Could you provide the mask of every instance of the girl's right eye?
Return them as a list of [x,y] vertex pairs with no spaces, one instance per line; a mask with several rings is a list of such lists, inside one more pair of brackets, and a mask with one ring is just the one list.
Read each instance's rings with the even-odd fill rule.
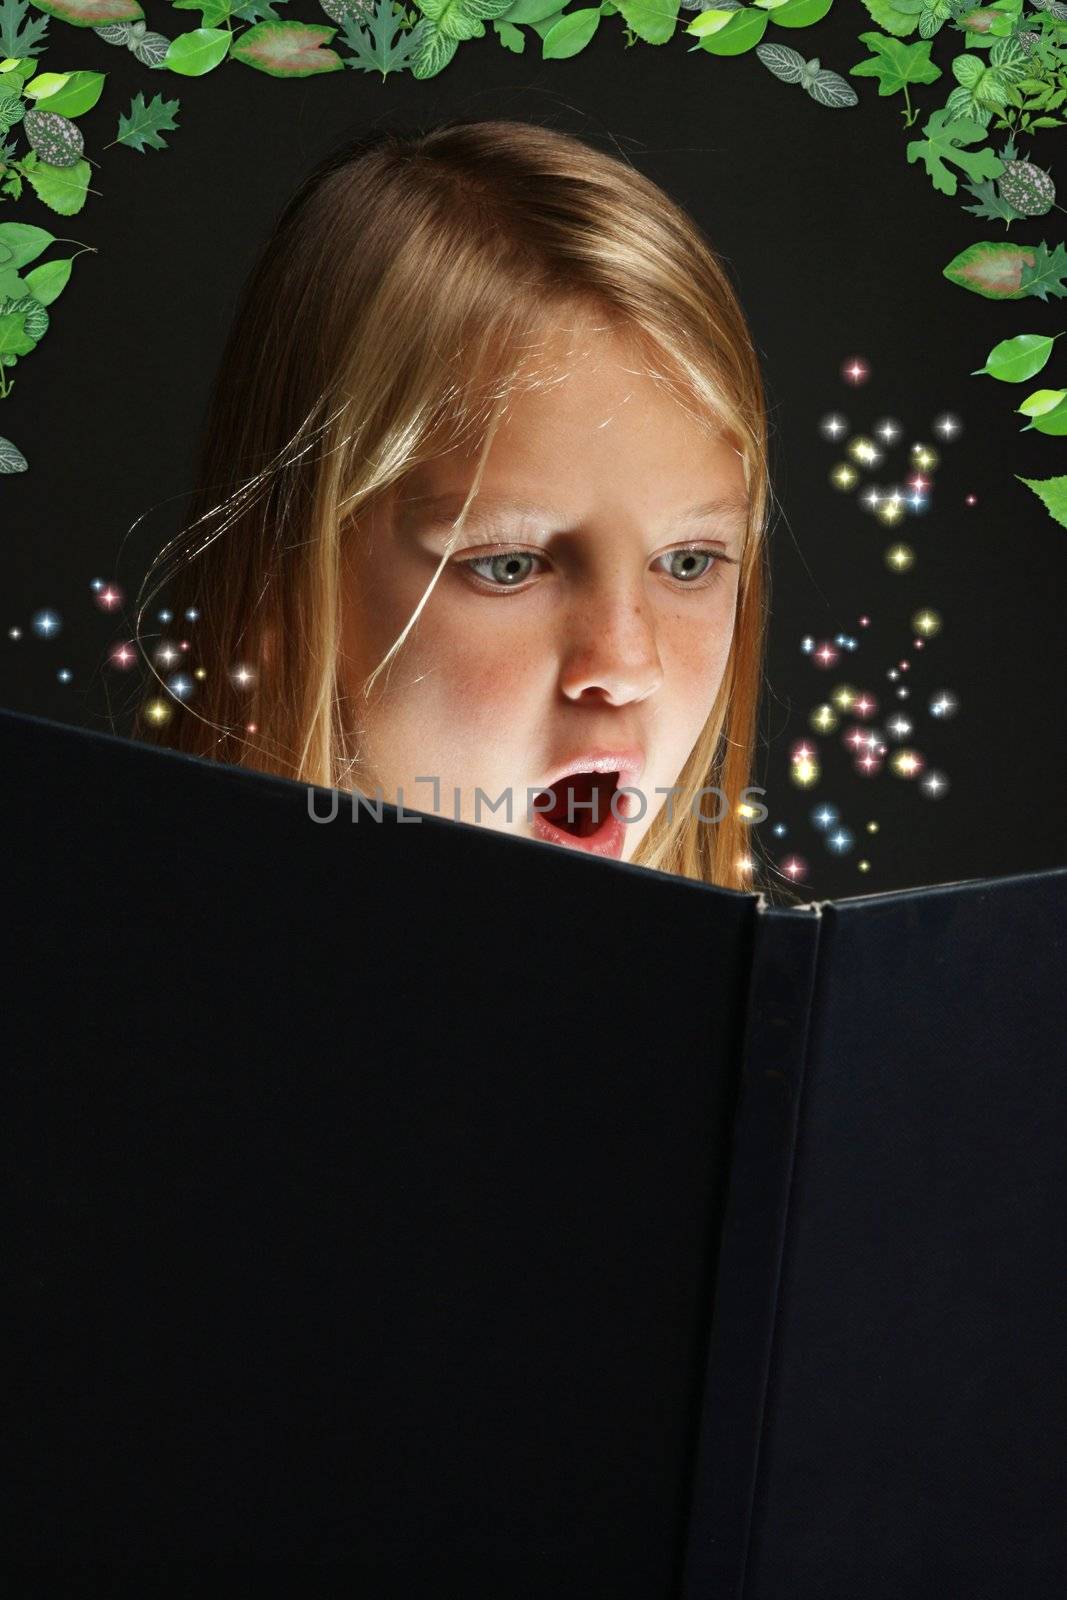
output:
[[[505,590],[520,587],[530,575],[532,565],[543,559],[532,552],[518,551],[509,551],[495,555],[462,559],[455,564],[467,569],[483,582],[500,590]],[[481,573],[480,568],[489,568],[488,575]]]

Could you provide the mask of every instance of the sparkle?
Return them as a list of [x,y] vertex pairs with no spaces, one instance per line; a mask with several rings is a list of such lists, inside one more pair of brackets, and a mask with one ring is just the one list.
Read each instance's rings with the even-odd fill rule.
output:
[[847,463],[839,463],[830,471],[830,481],[834,487],[842,491],[848,491],[855,487],[859,479],[859,474],[856,468]]
[[815,648],[815,640],[810,636],[805,636],[801,641],[800,648],[803,653],[810,654]]
[[184,700],[192,693],[194,686],[192,680],[184,674],[175,674],[167,681],[167,688],[177,699]]
[[238,687],[243,688],[249,687],[255,680],[255,675],[252,669],[245,665],[239,665],[233,669],[231,674],[232,680]]
[[896,681],[899,676],[899,672],[895,667],[887,670],[886,676],[892,681]]
[[255,734],[257,731],[257,724],[253,723],[246,724],[246,731],[250,734]]
[[893,444],[902,432],[902,425],[893,418],[885,418],[874,426],[874,431],[885,444]]
[[870,375],[870,367],[862,357],[853,357],[841,366],[841,374],[845,381],[854,386],[858,386],[866,381]]
[[834,689],[830,697],[833,704],[841,711],[849,711],[856,697],[857,692],[851,685],[841,684]]
[[745,820],[749,820],[757,816],[757,807],[748,802],[740,802],[736,808],[737,814]]
[[888,720],[886,726],[893,738],[902,740],[910,736],[913,730],[911,720],[900,714],[896,714]]
[[899,521],[905,514],[905,499],[898,489],[895,488],[883,498],[876,508],[878,517],[884,524],[891,525]]
[[977,496],[972,493],[965,496],[964,503],[969,507],[974,507],[977,503]]
[[908,749],[903,749],[895,752],[890,759],[890,767],[899,777],[910,778],[916,776],[922,771],[925,765],[925,761],[919,752]]
[[102,609],[108,611],[116,609],[122,602],[124,598],[123,591],[113,584],[109,584],[96,594],[96,603]]
[[827,829],[839,820],[839,813],[837,808],[827,803],[823,803],[811,813],[811,820],[813,825],[822,830]]
[[156,698],[146,703],[143,709],[146,719],[153,724],[160,725],[169,720],[172,714],[171,708],[164,700]]
[[911,627],[918,634],[926,638],[932,637],[940,631],[942,624],[942,619],[938,613],[930,609],[924,609],[915,613],[910,620]]
[[866,828],[866,832],[873,834],[879,832],[879,823],[875,820],[867,821]]
[[158,620],[162,623],[166,624],[173,620],[173,613],[168,609],[162,609],[158,614]]
[[792,856],[781,862],[781,870],[793,881],[807,876],[808,870],[808,863],[798,856]]
[[737,859],[737,867],[739,871],[747,873],[752,871],[754,864],[753,859],[747,856],[743,856]]
[[70,668],[60,668],[57,672],[57,678],[60,683],[69,683],[72,679],[73,674]]
[[850,709],[852,714],[865,719],[873,714],[877,709],[877,702],[872,695],[863,694],[855,698]]
[[98,592],[104,588],[104,580],[100,578],[95,578],[90,582],[90,587],[94,592]]
[[186,621],[194,621],[198,620],[200,614],[198,609],[195,607],[190,607],[184,613]]
[[793,763],[791,774],[792,781],[799,787],[807,788],[817,782],[820,774],[818,763],[811,759],[800,759]]
[[195,668],[193,676],[198,680],[203,681],[207,676],[206,669],[202,666]]
[[899,543],[888,547],[884,554],[885,564],[890,570],[900,572],[908,570],[915,562],[915,551],[910,545]]
[[180,652],[170,641],[162,641],[157,647],[154,654],[154,658],[157,664],[166,667],[174,665],[180,660]]
[[870,617],[866,615],[861,615],[858,620],[858,626],[865,628],[870,625]]
[[930,700],[928,709],[931,715],[942,720],[950,718],[955,715],[959,707],[958,698],[950,691],[944,690],[939,692]]
[[954,414],[943,413],[932,423],[933,431],[946,440],[953,438],[962,431],[962,423]]
[[899,686],[895,692],[898,699],[908,699],[911,691],[905,686]]
[[839,658],[839,652],[830,642],[822,642],[813,653],[813,658],[817,665],[823,668],[828,668],[836,664]]
[[858,757],[854,763],[855,769],[865,776],[872,776],[881,770],[882,762],[877,756],[868,750],[863,755]]
[[914,443],[911,448],[910,456],[913,466],[923,471],[933,470],[939,463],[939,456],[936,450],[921,443]]
[[111,664],[120,670],[127,670],[133,665],[136,659],[136,654],[130,642],[120,642],[113,647],[108,658]]
[[31,626],[39,636],[47,638],[53,637],[62,628],[62,620],[56,612],[46,609],[36,612],[31,620]]
[[867,873],[870,869],[870,861],[863,859],[857,862],[857,870],[863,873]]
[[841,827],[835,830],[827,836],[826,842],[827,846],[834,854],[841,855],[851,851],[855,843],[854,835],[846,828]]
[[773,825],[772,831],[776,837],[785,837],[788,831],[787,824],[780,822]]
[[16,625],[12,625],[8,631],[8,636],[13,642],[22,638],[22,629]]
[[932,798],[940,798],[950,789],[949,781],[945,774],[939,771],[929,770],[919,781],[919,787],[926,796]]
[[846,448],[849,455],[862,466],[874,466],[880,464],[884,458],[883,453],[871,439],[864,435],[856,435],[849,442]]
[[839,720],[838,716],[830,704],[822,704],[813,709],[809,718],[809,724],[818,733],[830,733],[838,726]]
[[864,491],[860,498],[862,503],[867,509],[876,510],[881,503],[882,498],[881,491],[876,487],[872,486]]
[[848,431],[848,420],[839,413],[829,413],[820,420],[819,428],[823,436],[833,440]]

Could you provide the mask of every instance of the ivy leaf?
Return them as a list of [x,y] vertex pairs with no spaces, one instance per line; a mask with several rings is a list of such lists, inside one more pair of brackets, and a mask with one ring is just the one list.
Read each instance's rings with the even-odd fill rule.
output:
[[865,7],[875,22],[888,33],[900,37],[904,37],[915,31],[919,24],[919,18],[925,7],[925,0],[862,0]]
[[1022,294],[1035,296],[1044,302],[1050,294],[1058,298],[1067,296],[1067,285],[1062,281],[1067,274],[1067,253],[1062,242],[1058,243],[1051,253],[1044,242],[1032,248],[1037,258],[1031,263],[1024,262],[1020,285]]
[[976,370],[970,375],[988,375],[1002,382],[1025,382],[1042,370],[1049,360],[1055,340],[1064,335],[1021,334],[1000,342],[991,349],[982,368]]
[[[394,14],[393,0],[379,0],[376,11],[367,18],[366,28],[360,25],[352,13],[346,13],[342,33],[343,41],[353,51],[352,55],[341,58],[346,65],[359,70],[380,72],[384,82],[389,72],[399,71],[409,66],[415,57],[417,46],[412,46],[411,37],[414,30],[404,30],[401,25],[401,18]],[[399,41],[394,40],[399,31]]]
[[972,119],[952,116],[947,108],[942,108],[932,114],[924,126],[925,139],[909,141],[905,152],[909,163],[922,160],[936,190],[950,196],[957,192],[957,176],[946,165],[950,160],[976,180],[997,177],[1003,172],[1003,164],[992,149],[971,152],[957,147],[972,144],[986,136],[984,128]]
[[879,82],[879,96],[886,96],[902,91],[911,83],[931,84],[942,75],[940,68],[930,60],[931,40],[920,40],[910,45],[874,32],[865,32],[858,37],[868,47],[872,54],[850,69],[850,75],[877,78]]
[[1016,478],[1033,491],[1044,504],[1052,518],[1067,528],[1067,475],[1052,477],[1045,479],[1031,479],[1015,474]]
[[234,9],[232,15],[238,19],[253,23],[263,20],[281,20],[273,8],[275,4],[286,4],[289,0],[249,0],[249,3]]
[[122,142],[143,154],[147,145],[157,149],[168,148],[167,143],[161,136],[163,132],[176,129],[178,125],[173,117],[181,105],[179,100],[164,101],[160,93],[146,106],[143,93],[139,92],[132,98],[129,115],[119,114],[116,142]]
[[28,470],[28,463],[25,458],[13,443],[0,435],[0,473],[13,473]]
[[48,16],[27,19],[28,0],[0,0],[0,58],[23,58],[39,55],[47,42]]

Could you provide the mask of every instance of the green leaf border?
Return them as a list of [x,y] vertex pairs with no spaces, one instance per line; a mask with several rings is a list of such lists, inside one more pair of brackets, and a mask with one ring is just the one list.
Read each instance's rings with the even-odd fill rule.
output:
[[[862,100],[847,78],[878,81],[862,98],[873,104],[900,96],[904,131],[922,119],[921,134],[902,148],[902,157],[949,199],[962,187],[980,203],[962,210],[1012,226],[1060,212],[1053,175],[1017,149],[1015,140],[1067,124],[1067,5],[1060,0],[995,0],[981,7],[958,0],[862,0],[867,15],[856,41],[867,53],[841,74],[794,46],[828,15],[835,0],[721,0],[702,8],[691,0],[575,0],[413,0],[314,0],[328,23],[278,16],[285,0],[171,0],[172,12],[192,12],[199,25],[169,37],[150,30],[137,0],[0,0],[0,201],[18,202],[27,191],[61,216],[75,215],[87,205],[93,167],[76,120],[101,100],[107,74],[92,70],[46,71],[40,65],[54,24],[93,30],[110,45],[130,50],[147,71],[200,77],[231,63],[281,78],[303,78],[346,69],[433,78],[450,64],[460,47],[494,36],[499,46],[518,54],[538,40],[543,61],[576,56],[617,15],[624,45],[666,45],[680,32],[695,50],[720,58],[752,52],[788,93],[797,88],[825,110],[854,109]],[[51,260],[23,277],[20,269],[57,240],[45,230],[10,220],[0,206],[0,401],[16,388],[11,369],[34,350],[50,323],[45,309],[66,287],[75,256]],[[943,278],[986,299],[1067,297],[1067,258],[1062,241],[981,241],[966,243],[943,269]],[[180,99],[138,92],[117,120],[115,144],[141,155],[169,147],[166,135],[179,132]],[[21,449],[0,434],[0,475],[29,469]],[[942,104],[913,104],[911,92],[936,85]],[[1013,475],[1039,495],[1042,482]],[[999,152],[991,144],[998,130],[1008,136]],[[971,376],[997,376],[981,366]]]

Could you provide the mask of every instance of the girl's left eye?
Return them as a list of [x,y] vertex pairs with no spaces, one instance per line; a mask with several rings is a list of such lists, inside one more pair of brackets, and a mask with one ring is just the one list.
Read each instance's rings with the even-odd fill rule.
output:
[[[461,559],[456,564],[492,586],[502,590],[521,587],[543,557],[533,552],[514,550],[487,556]],[[734,560],[720,552],[691,547],[681,547],[656,558],[657,563],[667,562],[666,573],[684,586],[697,586],[722,563]]]

